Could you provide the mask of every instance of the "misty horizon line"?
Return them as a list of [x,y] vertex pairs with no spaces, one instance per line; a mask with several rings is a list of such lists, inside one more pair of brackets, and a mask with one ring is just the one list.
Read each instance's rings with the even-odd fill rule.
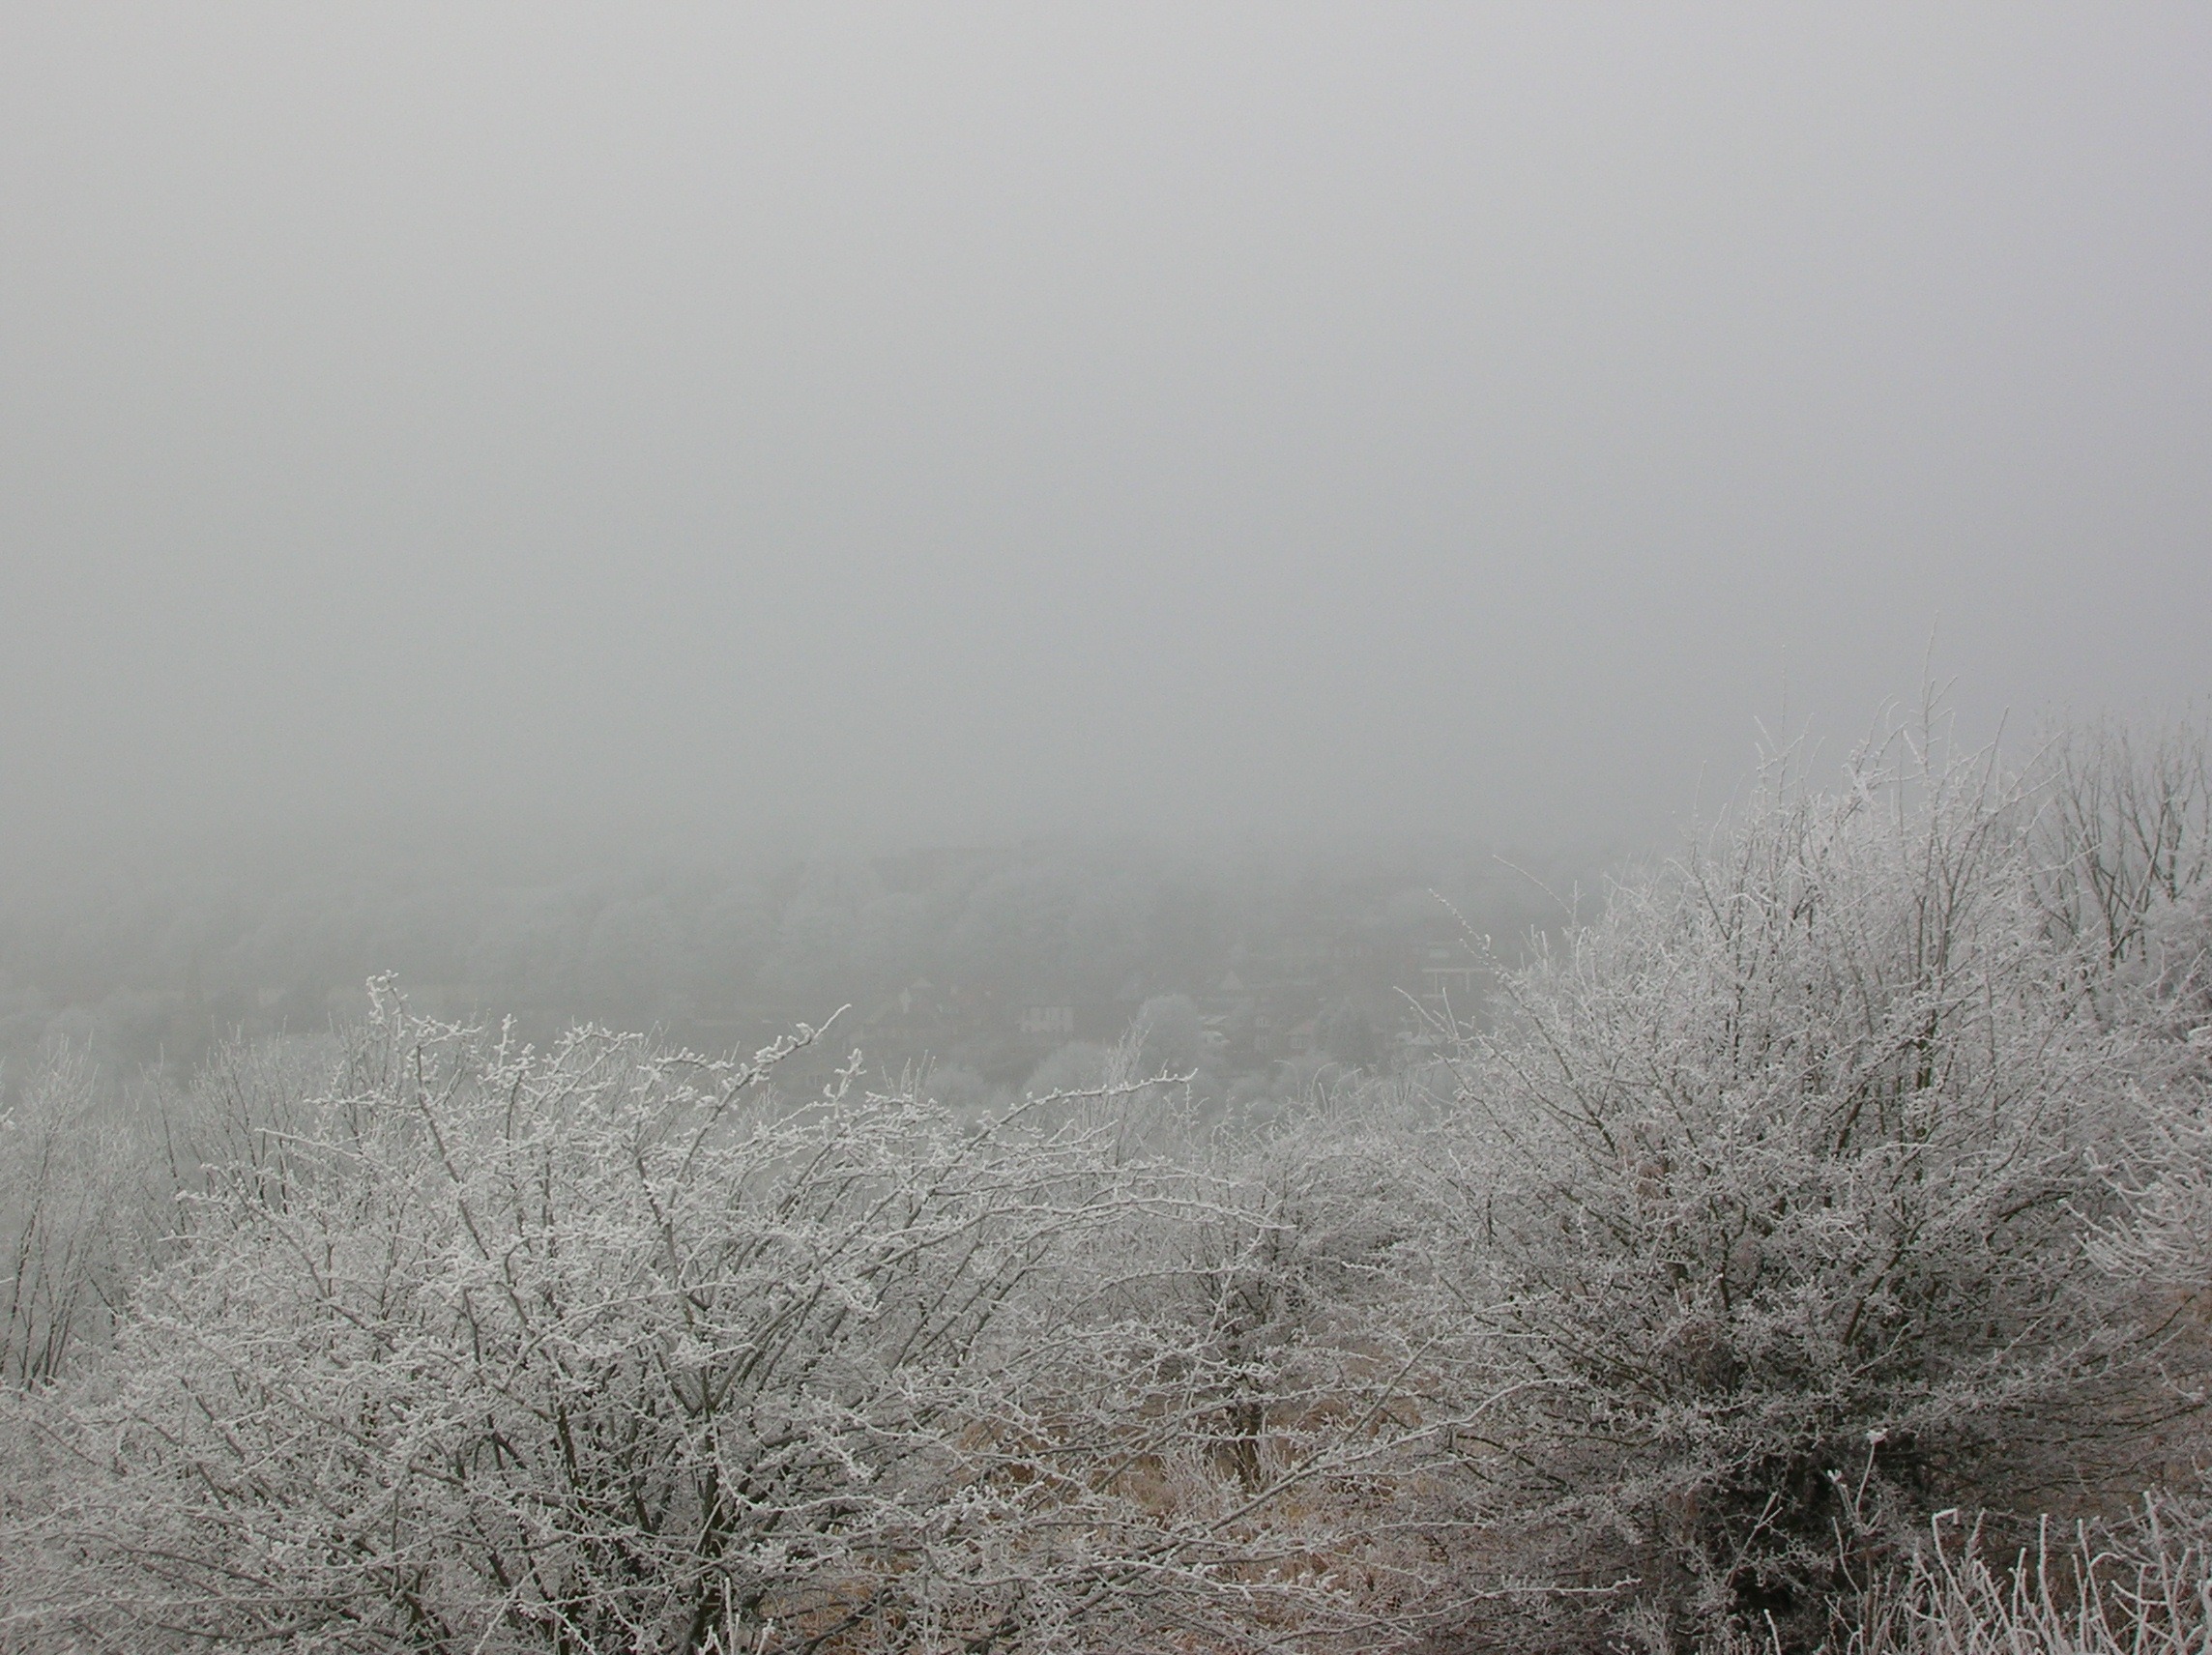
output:
[[1507,811],[1473,812],[1457,824],[1433,809],[1398,824],[1315,815],[1260,822],[1031,820],[999,828],[921,821],[905,829],[881,818],[821,824],[761,811],[739,823],[709,807],[580,808],[561,817],[528,809],[423,811],[420,801],[303,811],[268,808],[229,821],[164,820],[157,813],[91,817],[55,831],[0,831],[8,864],[0,886],[98,880],[106,875],[328,877],[345,869],[360,873],[503,868],[523,883],[557,883],[602,872],[664,865],[758,872],[819,860],[860,862],[931,853],[1011,855],[1063,849],[1105,852],[1118,846],[1171,857],[1256,856],[1277,859],[1444,852],[1600,867],[1678,849],[1722,825],[1770,774],[1790,770],[1798,784],[1824,790],[1842,783],[1854,758],[1933,718],[1933,739],[2017,769],[2060,733],[2094,726],[2162,727],[2200,712],[2205,697],[2083,712],[2049,705],[2026,719],[2008,709],[1960,711],[1957,680],[1929,680],[1916,694],[1885,697],[1856,732],[1817,729],[1815,716],[1791,724],[1745,715],[1747,757],[1732,774],[1715,777],[1705,765],[1671,810],[1650,799],[1619,820],[1500,821]]

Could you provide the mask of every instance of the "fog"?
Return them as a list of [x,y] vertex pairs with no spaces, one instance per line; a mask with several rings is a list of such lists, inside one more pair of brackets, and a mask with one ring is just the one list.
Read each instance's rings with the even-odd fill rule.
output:
[[2004,6],[1924,9],[1164,7],[871,9],[6,8],[0,38],[0,828],[16,854],[316,838],[342,847],[463,832],[516,849],[572,836],[875,849],[1051,832],[1451,834],[1612,845],[1655,840],[1736,786],[1764,728],[1843,743],[1933,666],[1971,733],[2024,728],[2049,710],[2178,706],[2212,686],[2212,16],[2191,7]]

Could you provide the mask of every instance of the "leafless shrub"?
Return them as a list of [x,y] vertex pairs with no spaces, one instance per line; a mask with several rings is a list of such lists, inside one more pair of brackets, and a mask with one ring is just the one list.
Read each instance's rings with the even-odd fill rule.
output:
[[83,1048],[58,1044],[45,1051],[13,1105],[0,1110],[0,1386],[21,1389],[44,1386],[71,1372],[83,1354],[104,1348],[134,1280],[146,1265],[161,1213],[140,1143],[108,1083]]
[[[1461,1042],[1459,1091],[1469,1125],[1457,1173],[1472,1319],[1525,1386],[1466,1457],[1508,1566],[1587,1587],[1633,1579],[1586,1635],[1663,1642],[1781,1624],[1795,1643],[1816,1640],[1834,1596],[1936,1506],[2091,1502],[2126,1481],[2174,1402],[2157,1370],[2164,1333],[2125,1313],[2086,1242],[2119,1208],[2109,1168],[2141,1138],[2143,1096],[2131,1078],[2127,1037],[2091,1013],[2036,898],[2026,796],[1993,765],[1900,740],[1864,755],[1841,795],[1776,787],[1680,863],[1616,886],[1602,916],[1507,981],[1498,1031]],[[1871,1521],[1844,1529],[1843,1479],[1859,1486]]]
[[2056,937],[2086,948],[2108,974],[2149,980],[2168,998],[2194,999],[2200,1007],[2208,991],[2203,956],[2207,893],[2212,891],[2212,740],[2200,723],[2185,719],[2139,732],[2110,721],[2059,731],[2050,738],[2029,777],[2037,792],[2031,874],[2039,905]]
[[1280,1210],[1209,1174],[1129,1153],[1124,1138],[1093,1120],[1035,1129],[1018,1113],[979,1134],[910,1095],[868,1095],[849,1073],[812,1102],[783,1101],[766,1084],[785,1046],[740,1065],[660,1051],[643,1039],[580,1030],[549,1052],[414,1017],[388,1000],[327,1092],[245,1134],[248,1154],[206,1181],[181,1259],[144,1283],[116,1357],[37,1422],[59,1475],[7,1537],[12,1612],[41,1638],[120,1648],[272,1643],[290,1649],[989,1649],[1199,1640],[1208,1648],[1265,1647],[1374,1625],[1348,1578],[1361,1481],[1405,1423],[1392,1411],[1402,1361],[1287,1319]]

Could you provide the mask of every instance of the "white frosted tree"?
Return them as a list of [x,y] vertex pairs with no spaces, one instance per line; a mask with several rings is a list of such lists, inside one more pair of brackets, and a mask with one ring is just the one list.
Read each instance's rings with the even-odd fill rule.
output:
[[1227,1650],[1378,1629],[1326,1560],[1353,1552],[1360,1492],[1391,1439],[1419,1430],[1391,1412],[1398,1369],[1320,1321],[1245,1339],[1214,1314],[1279,1226],[1224,1177],[1134,1154],[1105,1097],[1017,1114],[978,1133],[912,1095],[869,1095],[848,1074],[813,1101],[780,1100],[766,1084],[782,1048],[742,1066],[660,1052],[644,1039],[580,1031],[542,1054],[497,1035],[424,1022],[387,1001],[334,1087],[199,1194],[182,1259],[144,1284],[115,1359],[44,1416],[53,1461],[46,1497],[6,1535],[10,1611],[34,1639],[123,1648],[278,1646],[298,1650],[970,1650],[1147,1646],[1189,1637]]
[[165,1218],[143,1144],[134,1141],[126,1112],[85,1049],[61,1044],[43,1053],[12,1106],[0,1108],[0,1385],[20,1390],[46,1386],[71,1372],[86,1353],[104,1348],[131,1286],[147,1263]]
[[2036,895],[2030,798],[1983,760],[1941,761],[1904,741],[1859,759],[1839,794],[1782,784],[1761,795],[1690,856],[1615,886],[1601,916],[1507,979],[1497,1029],[1461,1039],[1457,1061],[1464,1132],[1454,1174],[1472,1319],[1525,1388],[1465,1450],[1470,1504],[1512,1539],[1503,1563],[1596,1591],[1607,1638],[1637,1628],[1657,1639],[1775,1620],[1816,1638],[1827,1607],[1909,1516],[1940,1505],[2073,1506],[2121,1489],[2167,1397],[2154,1374],[2160,1335],[2122,1315],[2085,1242],[2114,1204],[2107,1170],[2144,1131],[2124,1045],[2079,992],[2069,938],[2053,938]]

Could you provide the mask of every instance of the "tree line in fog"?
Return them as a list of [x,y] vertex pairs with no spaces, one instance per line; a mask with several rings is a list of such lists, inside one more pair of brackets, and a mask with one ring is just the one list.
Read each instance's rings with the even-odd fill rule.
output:
[[725,867],[670,860],[538,882],[451,857],[346,873],[326,863],[192,877],[144,877],[19,888],[0,910],[0,1090],[48,1043],[84,1046],[119,1074],[151,1063],[184,1071],[231,1035],[316,1034],[364,1011],[366,976],[396,972],[417,1008],[452,1016],[514,1017],[540,1037],[581,1019],[659,1031],[685,1044],[729,1049],[849,1004],[847,1027],[881,1060],[928,1060],[973,1092],[1015,1089],[1060,1045],[1112,1043],[1149,1002],[1182,997],[1212,1022],[1211,1067],[1225,1088],[1305,1051],[1368,1069],[1390,1058],[1394,1036],[1417,1023],[1429,951],[1441,948],[1462,966],[1469,930],[1513,941],[1561,913],[1557,897],[1589,877],[1555,857],[1496,857],[1467,848],[1200,855],[1138,844],[1040,842]]

